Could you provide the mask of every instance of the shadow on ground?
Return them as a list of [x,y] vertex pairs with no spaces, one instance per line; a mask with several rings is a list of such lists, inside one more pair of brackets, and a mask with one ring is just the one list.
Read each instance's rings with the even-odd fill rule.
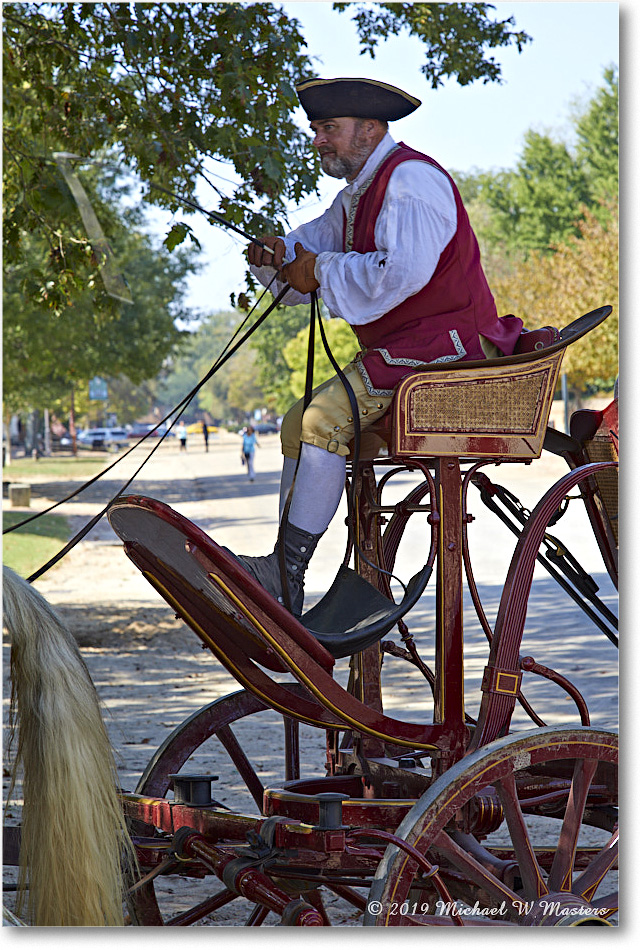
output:
[[[533,583],[523,639],[519,651],[521,656],[533,656],[537,661],[561,674],[573,683],[587,699],[594,725],[616,728],[618,719],[618,651],[584,613],[551,579],[541,579]],[[170,653],[187,649],[196,664],[213,671],[221,666],[206,650],[200,661],[198,637],[176,617],[171,608],[159,600],[159,606],[94,604],[88,616],[86,605],[67,605],[58,609],[80,645],[116,655],[120,652],[151,649],[150,662],[156,668],[158,650]],[[428,684],[412,665],[398,658],[385,655],[382,679],[388,713],[398,719],[432,722],[433,702]],[[488,659],[489,646],[470,600],[466,595],[464,605],[464,685],[467,712],[476,719],[481,699],[481,678]],[[579,714],[567,692],[544,678],[524,674],[523,693],[546,723],[571,722],[579,724]],[[405,620],[423,659],[434,669],[434,594],[429,591]],[[492,628],[501,596],[500,585],[481,585],[480,592]],[[606,576],[595,578],[604,587],[603,600],[615,611],[617,598]],[[523,728],[533,725],[519,706],[515,713],[515,722]],[[347,661],[339,661],[336,671],[337,680],[344,683],[347,673]],[[384,639],[402,644],[394,629]],[[162,682],[162,664],[155,672]]]
[[[167,480],[136,478],[124,493],[146,495],[160,500],[171,506],[189,501],[238,499],[245,496],[249,497],[272,496],[279,491],[280,471],[267,471],[258,473],[254,482],[250,482],[246,474],[214,476]],[[66,503],[70,505],[81,503],[104,505],[122,489],[126,479],[105,478],[87,488]],[[35,483],[31,487],[32,497],[58,501],[63,499],[78,489],[78,482],[53,480]]]

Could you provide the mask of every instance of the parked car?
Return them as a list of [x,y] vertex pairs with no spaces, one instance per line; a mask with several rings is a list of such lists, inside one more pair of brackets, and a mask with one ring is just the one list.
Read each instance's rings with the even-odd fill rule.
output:
[[[193,435],[202,435],[203,427],[201,422],[196,422],[186,426],[187,433]],[[209,434],[214,434],[218,432],[218,426],[208,424],[207,428]]]
[[157,438],[166,435],[174,438],[175,434],[174,430],[167,431],[167,425],[163,424],[156,428],[156,424],[135,424],[128,428],[128,435],[130,439],[140,439],[148,435],[152,438]]
[[277,433],[280,431],[278,426],[274,423],[266,422],[257,423],[253,426],[256,433],[261,434],[270,434]]
[[123,428],[118,428],[94,428],[79,431],[76,437],[77,444],[93,449],[105,449],[109,451],[117,451],[128,444],[128,432]]

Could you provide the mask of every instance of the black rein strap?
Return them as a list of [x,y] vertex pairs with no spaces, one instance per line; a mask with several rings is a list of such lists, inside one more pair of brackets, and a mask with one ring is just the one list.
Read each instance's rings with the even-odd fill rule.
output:
[[[278,305],[290,288],[287,283],[264,312],[236,343],[219,357],[208,372],[182,401],[161,420],[160,425],[177,412],[176,420],[201,388],[247,340],[259,327]],[[82,540],[107,512],[115,502],[128,488],[165,438],[165,433],[133,474],[100,512],[95,516],[53,557],[26,579],[30,583],[37,579],[57,563]],[[100,478],[138,446],[141,439],[122,456],[109,466],[70,494],[45,510],[39,512],[17,524],[3,530],[3,535],[20,528],[66,502],[80,493]]]

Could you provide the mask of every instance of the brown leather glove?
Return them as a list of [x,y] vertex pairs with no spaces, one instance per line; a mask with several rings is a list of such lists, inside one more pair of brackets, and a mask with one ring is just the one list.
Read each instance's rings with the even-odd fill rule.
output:
[[274,235],[262,235],[259,240],[264,244],[273,249],[274,253],[273,255],[259,245],[254,243],[250,244],[248,250],[248,257],[249,263],[255,266],[263,266],[268,265],[280,269],[282,265],[285,254],[285,244],[282,239]]
[[296,257],[294,261],[285,265],[280,276],[294,289],[303,294],[309,293],[319,288],[319,284],[314,275],[315,262],[317,255],[304,249],[300,243],[295,243],[295,249]]

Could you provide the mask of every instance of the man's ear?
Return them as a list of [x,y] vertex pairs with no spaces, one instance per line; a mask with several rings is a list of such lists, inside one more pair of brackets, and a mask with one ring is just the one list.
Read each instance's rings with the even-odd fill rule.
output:
[[366,120],[366,130],[371,142],[375,142],[378,143],[384,136],[387,130],[386,124],[376,119]]

